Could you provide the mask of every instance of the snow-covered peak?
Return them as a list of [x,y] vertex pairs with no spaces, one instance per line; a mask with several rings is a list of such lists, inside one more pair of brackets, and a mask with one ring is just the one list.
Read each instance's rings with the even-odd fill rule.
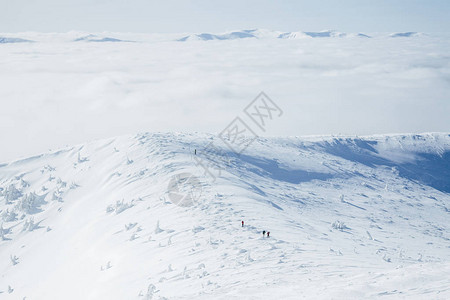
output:
[[220,34],[203,33],[199,34],[194,34],[183,37],[177,40],[180,41],[202,40],[204,41],[217,40],[230,40],[248,38],[255,38],[256,36],[250,32],[248,32],[244,30],[245,31],[236,31]]
[[90,35],[83,36],[75,39],[74,41],[77,42],[82,42],[80,41],[87,42],[129,42],[127,41],[111,37],[104,37],[92,34],[88,34]]
[[280,37],[278,36],[284,32],[279,31],[264,29],[252,29],[250,30],[245,30],[243,31],[251,34],[257,38],[262,39],[271,38],[275,38]]
[[279,38],[284,39],[292,39],[313,38],[336,38],[353,37],[370,38],[371,36],[361,33],[348,33],[340,32],[332,30],[323,30],[325,31],[313,32],[306,32],[302,31],[290,32],[283,33],[278,36]]
[[33,42],[33,41],[25,39],[12,37],[1,37],[0,35],[0,44],[13,43],[20,43],[29,42]]
[[313,32],[305,32],[301,31],[295,32],[288,32],[283,34],[278,37],[282,38],[303,38],[307,37],[314,38],[323,38],[342,37],[346,37],[347,35],[346,33],[330,30],[323,30],[325,31]]
[[388,36],[395,38],[404,37],[419,37],[424,35],[423,33],[415,32],[401,32],[397,33],[393,33]]

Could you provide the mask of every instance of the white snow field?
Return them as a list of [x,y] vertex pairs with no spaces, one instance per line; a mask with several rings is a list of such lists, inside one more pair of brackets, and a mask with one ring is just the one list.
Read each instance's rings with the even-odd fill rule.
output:
[[[450,299],[450,133],[434,133],[415,135],[385,135],[361,137],[322,137],[258,138],[239,156],[232,154],[217,136],[206,134],[149,133],[100,140],[0,165],[0,299],[337,299],[381,298],[386,299]],[[201,183],[201,194],[192,206],[178,206],[171,202],[167,191],[171,177],[187,172],[195,175]],[[212,140],[228,157],[214,166],[222,170],[216,181],[195,162]],[[270,238],[263,238],[262,230],[271,231]]]

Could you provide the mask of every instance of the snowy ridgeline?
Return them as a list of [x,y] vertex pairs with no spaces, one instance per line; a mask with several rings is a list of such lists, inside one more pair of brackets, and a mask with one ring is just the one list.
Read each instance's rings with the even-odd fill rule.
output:
[[351,33],[341,32],[334,30],[325,30],[316,32],[300,31],[285,32],[273,30],[261,29],[250,29],[248,30],[239,30],[221,33],[195,33],[187,35],[182,33],[178,34],[144,34],[122,33],[110,33],[106,35],[104,33],[96,34],[81,32],[55,33],[32,33],[28,32],[20,33],[0,33],[0,44],[39,42],[45,42],[49,41],[54,42],[71,42],[106,43],[158,41],[178,41],[182,42],[191,41],[209,41],[214,40],[218,41],[244,39],[278,39],[282,40],[297,39],[308,39],[341,38],[358,38],[362,39],[375,38],[385,38],[389,39],[396,38],[415,38],[428,36],[427,34],[416,32],[373,33]]
[[[330,298],[359,298],[389,295],[396,297],[450,299],[450,134],[436,134],[358,137],[258,138],[238,157],[213,135],[145,134],[115,138],[73,147],[0,166],[0,295],[2,299],[82,299],[263,298],[267,299]],[[192,206],[175,205],[168,189],[170,180],[180,173],[193,174],[198,180]],[[210,163],[208,173],[197,163],[205,159],[211,141],[217,147],[222,158]],[[271,231],[270,239],[262,236],[262,230]]]

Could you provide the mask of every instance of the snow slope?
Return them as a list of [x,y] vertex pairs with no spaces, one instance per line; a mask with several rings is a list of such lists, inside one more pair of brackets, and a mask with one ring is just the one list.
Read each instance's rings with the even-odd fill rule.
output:
[[[238,299],[301,299],[324,298],[346,299],[377,298],[450,299],[450,134],[384,135],[360,138],[350,137],[259,138],[242,154],[236,157],[216,136],[205,134],[153,133],[107,139],[76,146],[22,160],[0,165],[0,213],[2,221],[0,236],[0,294],[2,299]],[[178,206],[169,201],[168,184],[173,176],[185,172],[197,175],[201,191],[193,206]],[[213,167],[221,170],[221,176],[214,180],[194,160],[203,159],[207,146],[212,141],[227,157]],[[271,231],[271,238],[262,238],[261,230]],[[239,225],[245,219],[245,228]]]

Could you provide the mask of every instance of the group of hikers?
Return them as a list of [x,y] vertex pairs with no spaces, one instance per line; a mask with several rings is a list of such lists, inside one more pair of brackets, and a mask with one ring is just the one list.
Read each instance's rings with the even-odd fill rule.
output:
[[[270,237],[270,233],[268,230],[267,232],[264,230],[262,231],[263,237],[265,237],[269,238]],[[243,219],[241,222],[241,226],[244,227],[244,222]]]

